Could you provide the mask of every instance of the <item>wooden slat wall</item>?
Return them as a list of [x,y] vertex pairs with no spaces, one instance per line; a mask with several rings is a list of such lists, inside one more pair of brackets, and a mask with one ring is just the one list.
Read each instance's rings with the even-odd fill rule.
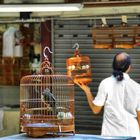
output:
[[[66,3],[72,3],[85,2],[119,2],[122,1],[120,2],[127,1],[131,1],[129,0],[65,0]],[[132,1],[133,1],[134,0],[132,0]]]
[[[140,83],[140,49],[138,46],[137,48],[124,50],[125,49],[94,49],[92,44],[93,42],[91,29],[92,25],[95,25],[94,21],[88,20],[55,20],[54,23],[54,54],[53,52],[54,66],[56,71],[62,73],[66,74],[66,59],[73,56],[74,50],[75,49],[72,49],[74,43],[78,42],[80,46],[80,50],[81,54],[86,55],[87,55],[91,58],[93,78],[93,82],[88,86],[90,86],[94,96],[95,96],[97,92],[98,86],[101,80],[111,75],[112,71],[112,59],[113,57],[117,52],[124,51],[128,52],[131,56],[133,65],[132,66],[132,71],[130,75],[133,79]],[[78,133],[99,134],[100,134],[102,121],[102,113],[99,115],[94,115],[90,109],[85,95],[83,91],[78,87],[75,84],[75,118],[76,132]],[[128,24],[138,24],[140,20],[136,19],[130,19]],[[111,24],[120,24],[121,20],[109,20],[108,22]],[[96,20],[96,24],[100,24],[100,20]]]

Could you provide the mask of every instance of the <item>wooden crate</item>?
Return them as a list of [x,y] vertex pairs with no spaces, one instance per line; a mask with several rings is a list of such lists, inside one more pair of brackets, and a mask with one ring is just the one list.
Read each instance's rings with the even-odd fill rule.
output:
[[14,58],[12,57],[3,57],[2,60],[2,64],[6,65],[10,65],[14,64]]
[[138,26],[130,26],[132,27],[126,26],[116,26],[114,27],[99,27],[93,28],[92,32],[93,42],[93,47],[96,48],[106,48],[104,49],[111,48],[120,48],[129,49],[134,47],[136,45],[134,44],[140,43],[140,27]]
[[113,39],[114,48],[133,48],[134,42],[135,42],[134,38],[135,40],[134,28],[132,27],[117,27],[113,29],[114,38]]
[[15,58],[6,57],[2,58],[2,63],[0,65],[1,71],[0,71],[2,82],[0,82],[1,85],[19,85],[20,77],[20,60],[19,58]]
[[4,58],[0,58],[0,85],[17,85],[17,87],[20,83],[20,78],[23,76],[31,74],[29,67],[29,57],[22,57],[22,60],[21,58],[7,57],[2,57]]
[[112,39],[113,41],[113,29],[108,27],[96,27],[98,28],[93,28],[92,33],[93,43],[93,47],[96,48],[100,48],[100,49],[104,48],[105,49],[112,48],[113,46]]
[[22,70],[24,68],[29,68],[29,64],[30,62],[29,57],[23,57],[21,61],[21,66]]
[[3,64],[3,70],[4,68],[3,75],[5,76],[9,75],[7,76],[12,75],[13,75],[13,65],[9,65],[11,64],[7,65],[9,64]]

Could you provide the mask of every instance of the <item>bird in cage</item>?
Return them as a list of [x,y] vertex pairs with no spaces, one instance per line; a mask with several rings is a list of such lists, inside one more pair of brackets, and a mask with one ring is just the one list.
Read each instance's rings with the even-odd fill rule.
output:
[[[56,109],[56,99],[53,93],[52,94],[49,88],[45,88],[42,93],[42,88],[38,86],[34,86],[34,88],[32,88],[32,92],[33,90],[35,94],[30,97],[31,98],[35,98],[37,97],[41,99],[41,100],[40,104],[39,102],[35,102],[30,104],[30,107],[35,108],[42,108],[43,110],[42,105],[47,109],[47,113],[46,111],[47,115],[50,111],[52,115],[52,111],[54,115],[56,112],[57,114]],[[35,110],[34,113],[35,114],[36,114],[40,111]]]
[[43,95],[42,100],[45,102],[49,105],[50,108],[51,106],[51,110],[54,111],[56,110],[56,99],[53,94],[53,93],[50,92],[50,89],[46,88],[42,93],[42,97]]

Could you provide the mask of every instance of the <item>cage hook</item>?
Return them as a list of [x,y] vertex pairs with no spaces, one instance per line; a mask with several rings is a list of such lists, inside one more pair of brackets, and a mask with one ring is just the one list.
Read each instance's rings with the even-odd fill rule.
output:
[[53,53],[52,52],[48,46],[45,46],[44,51],[43,49],[43,54],[46,59],[48,60],[48,57],[45,52],[46,52],[46,48],[47,49],[49,53]]
[[48,69],[46,70],[51,71],[52,74],[53,72],[53,70],[50,62],[46,53],[46,48],[48,52],[51,53],[52,53],[52,52],[48,46],[45,46],[43,51],[43,55],[45,59],[41,64],[41,73],[43,73],[43,70]]
[[74,49],[75,47],[77,51],[79,48],[79,44],[77,43],[76,42],[73,46]]

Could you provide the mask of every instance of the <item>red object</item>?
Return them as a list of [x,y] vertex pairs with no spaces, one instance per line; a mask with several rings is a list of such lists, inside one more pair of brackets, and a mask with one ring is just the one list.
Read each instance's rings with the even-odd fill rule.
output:
[[138,42],[133,46],[140,46],[140,42]]

